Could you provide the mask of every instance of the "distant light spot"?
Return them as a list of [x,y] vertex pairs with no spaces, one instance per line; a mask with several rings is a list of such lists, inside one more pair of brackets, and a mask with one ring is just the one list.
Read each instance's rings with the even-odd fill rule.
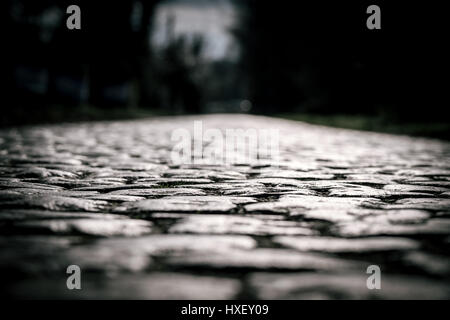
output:
[[240,103],[240,107],[241,111],[245,112],[249,112],[252,108],[252,103],[248,100],[242,100]]

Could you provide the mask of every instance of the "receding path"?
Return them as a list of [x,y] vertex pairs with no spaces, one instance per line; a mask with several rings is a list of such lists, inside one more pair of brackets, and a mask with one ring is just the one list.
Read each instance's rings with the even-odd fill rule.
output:
[[[450,298],[450,144],[442,141],[329,128],[270,118],[239,115],[213,115],[194,117],[169,117],[138,121],[104,122],[33,127],[0,131],[0,272],[3,277],[1,294],[18,298],[164,298],[219,299],[250,298],[275,299],[302,298]],[[195,120],[201,120],[204,133],[208,128],[231,129],[279,129],[279,159],[244,159],[231,165],[214,164],[210,162],[174,165],[171,156],[175,143],[170,137],[175,130],[181,128],[192,130]],[[82,290],[67,290],[66,285],[66,267],[77,264],[82,269]],[[368,265],[378,265],[381,270],[381,290],[369,290],[366,285]],[[218,143],[207,139],[203,141],[205,147],[214,147]]]

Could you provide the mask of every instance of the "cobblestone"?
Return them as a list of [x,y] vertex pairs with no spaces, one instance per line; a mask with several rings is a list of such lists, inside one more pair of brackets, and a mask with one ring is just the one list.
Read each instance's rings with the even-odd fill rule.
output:
[[[50,125],[5,129],[0,130],[0,272],[2,279],[1,296],[20,298],[111,298],[186,299],[361,299],[450,298],[450,266],[448,262],[450,243],[450,144],[444,141],[330,128],[270,118],[241,115],[212,115],[208,116],[157,118],[146,120]],[[173,164],[170,159],[175,142],[170,139],[172,131],[181,127],[192,131],[193,121],[203,120],[203,128],[280,129],[280,159],[257,159],[226,165],[209,162]],[[67,265],[81,266],[83,291],[65,289]],[[366,286],[368,265],[379,265],[382,272],[382,290],[369,290]]]

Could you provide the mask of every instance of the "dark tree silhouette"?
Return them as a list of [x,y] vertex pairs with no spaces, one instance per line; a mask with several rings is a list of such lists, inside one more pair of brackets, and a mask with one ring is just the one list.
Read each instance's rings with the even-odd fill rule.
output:
[[424,109],[428,116],[435,117],[442,104],[437,96],[445,92],[442,83],[436,77],[435,73],[445,60],[442,23],[446,20],[436,20],[437,10],[430,14],[431,6],[425,8],[403,1],[375,1],[382,9],[382,30],[370,30],[366,29],[366,9],[374,1],[290,1],[278,2],[259,0],[243,0],[235,2],[241,7],[241,21],[234,32],[241,45],[242,56],[241,69],[247,80],[248,95],[255,105],[254,111],[264,113],[294,111],[371,113],[386,111],[401,117],[424,117]]

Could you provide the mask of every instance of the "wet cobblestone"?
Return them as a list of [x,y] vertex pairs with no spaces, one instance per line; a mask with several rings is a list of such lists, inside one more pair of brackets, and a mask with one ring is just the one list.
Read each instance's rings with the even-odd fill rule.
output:
[[[329,128],[269,118],[239,115],[214,115],[194,117],[171,117],[146,120],[53,125],[0,130],[0,272],[2,280],[1,296],[20,298],[139,298],[162,299],[286,299],[309,298],[317,299],[366,298],[383,299],[450,298],[450,144],[443,141]],[[220,165],[211,163],[173,165],[169,158],[175,142],[170,139],[172,131],[181,127],[189,129],[196,120],[202,120],[204,128],[272,128],[280,130],[280,159]],[[66,267],[72,264],[79,265],[82,271],[82,290],[66,290]],[[368,290],[366,268],[374,264],[380,266],[382,273],[382,290]]]

